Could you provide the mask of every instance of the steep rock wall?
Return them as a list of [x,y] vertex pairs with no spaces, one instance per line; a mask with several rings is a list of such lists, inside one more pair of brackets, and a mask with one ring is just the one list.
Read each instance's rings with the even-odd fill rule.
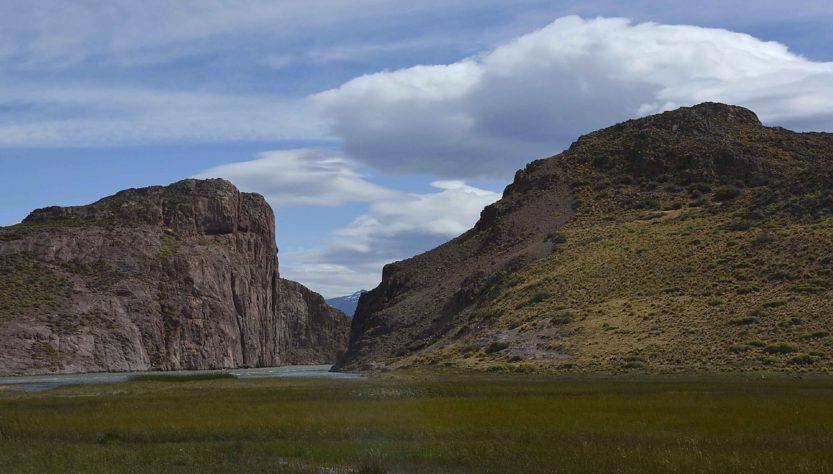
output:
[[297,315],[281,308],[274,214],[262,196],[239,192],[232,184],[222,180],[186,180],[169,186],[127,190],[88,206],[38,209],[18,225],[0,230],[0,374],[27,374],[65,372],[206,369],[283,365],[281,345],[293,340],[294,332],[284,330]]

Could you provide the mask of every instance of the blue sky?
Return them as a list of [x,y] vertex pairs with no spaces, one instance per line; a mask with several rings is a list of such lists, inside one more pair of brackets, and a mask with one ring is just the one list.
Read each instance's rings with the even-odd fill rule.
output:
[[0,226],[16,223],[37,206],[86,204],[125,188],[168,183],[188,177],[225,176],[244,190],[264,193],[276,209],[282,273],[332,297],[376,285],[383,264],[427,250],[471,227],[483,206],[495,200],[518,168],[533,159],[557,153],[582,133],[625,119],[708,100],[731,102],[753,108],[766,123],[802,130],[833,130],[833,32],[833,10],[826,1],[724,1],[684,2],[650,1],[425,0],[421,2],[368,0],[230,1],[213,0],[76,2],[6,0],[0,6]]

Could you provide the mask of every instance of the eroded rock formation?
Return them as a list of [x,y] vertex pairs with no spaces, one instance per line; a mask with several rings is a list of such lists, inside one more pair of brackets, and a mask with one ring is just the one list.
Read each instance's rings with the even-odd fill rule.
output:
[[320,363],[334,360],[335,353],[343,349],[349,320],[342,313],[300,307],[297,299],[314,299],[308,290],[281,281],[278,270],[274,214],[262,196],[239,192],[231,183],[221,180],[186,180],[169,186],[127,190],[87,206],[46,208],[35,211],[17,226],[0,229],[0,375],[63,372],[205,369],[268,366],[290,363]]

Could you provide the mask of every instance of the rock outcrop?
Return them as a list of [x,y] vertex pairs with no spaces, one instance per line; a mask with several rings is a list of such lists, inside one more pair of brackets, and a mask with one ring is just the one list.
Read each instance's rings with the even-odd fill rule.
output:
[[279,318],[283,326],[282,334],[285,334],[285,342],[281,344],[281,358],[284,363],[291,364],[332,363],[342,356],[346,349],[349,338],[349,324],[344,313],[327,305],[322,296],[291,280],[280,279],[280,303]]
[[517,173],[501,200],[485,209],[474,229],[431,251],[384,267],[381,285],[362,296],[353,319],[349,349],[336,368],[343,370],[372,370],[424,365],[441,365],[486,370],[795,370],[801,366],[833,371],[833,352],[829,343],[833,317],[833,259],[828,252],[833,241],[833,133],[798,133],[763,126],[754,113],[741,107],[707,103],[626,122],[583,136],[562,154],[533,162]]
[[[282,282],[279,276],[273,212],[262,196],[239,192],[232,184],[222,180],[186,180],[169,186],[127,190],[87,206],[46,208],[35,211],[20,224],[0,230],[0,374],[26,374],[68,372],[203,369],[270,366],[288,363],[327,362],[341,349],[349,319],[337,312],[311,312],[294,304],[298,298],[309,298],[309,291]],[[306,342],[302,353],[293,345],[296,335]]]

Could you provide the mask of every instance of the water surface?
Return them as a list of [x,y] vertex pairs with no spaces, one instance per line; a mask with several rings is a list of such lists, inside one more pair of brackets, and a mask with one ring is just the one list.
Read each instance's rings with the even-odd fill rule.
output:
[[330,372],[331,365],[302,365],[267,368],[215,370],[209,371],[137,372],[123,373],[102,373],[51,375],[0,377],[0,389],[5,389],[23,391],[43,391],[65,385],[118,383],[126,382],[130,376],[139,375],[182,375],[224,373],[232,374],[241,379],[278,378],[329,378],[342,379],[363,377],[359,374]]

